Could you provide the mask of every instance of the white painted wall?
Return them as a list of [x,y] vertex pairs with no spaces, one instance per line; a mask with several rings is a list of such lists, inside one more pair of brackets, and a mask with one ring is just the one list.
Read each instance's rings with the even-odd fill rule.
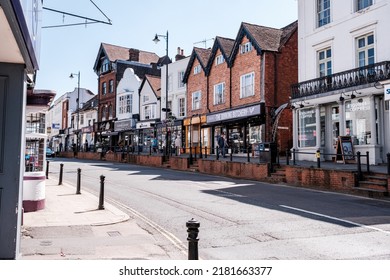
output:
[[[139,87],[142,81],[140,79],[134,72],[133,68],[127,68],[124,73],[122,78],[119,82],[117,87],[117,91],[116,110],[118,120],[131,119],[134,114],[139,114]],[[119,101],[120,97],[128,94],[132,94],[132,113],[120,113],[119,106]]]

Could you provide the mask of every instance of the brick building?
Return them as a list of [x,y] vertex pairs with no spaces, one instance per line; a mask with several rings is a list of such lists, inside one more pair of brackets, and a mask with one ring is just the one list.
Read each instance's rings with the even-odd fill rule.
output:
[[245,23],[241,24],[238,34],[235,40],[217,36],[212,49],[204,49],[194,48],[183,80],[187,85],[187,118],[184,123],[186,127],[186,146],[195,147],[197,153],[201,147],[215,148],[218,136],[223,132],[233,153],[245,153],[258,143],[277,141],[279,149],[284,150],[292,146],[292,127],[290,110],[283,110],[289,102],[290,86],[297,81],[298,60],[297,55],[297,21],[281,29],[277,29]]

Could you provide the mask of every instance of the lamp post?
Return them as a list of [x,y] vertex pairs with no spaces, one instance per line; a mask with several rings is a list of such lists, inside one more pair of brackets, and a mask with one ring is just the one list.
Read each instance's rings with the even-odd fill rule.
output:
[[76,152],[78,152],[79,148],[79,113],[80,107],[79,109],[80,103],[80,70],[77,74],[75,73],[71,73],[69,77],[69,78],[73,79],[75,74],[78,78],[77,96],[77,114],[76,131]]
[[[166,66],[166,75],[165,98],[165,108],[162,108],[162,111],[165,112],[165,118],[167,121],[168,117],[168,112],[170,112],[170,110],[168,107],[168,66],[169,62],[168,49],[169,44],[168,46],[169,39],[168,32],[167,30],[166,35],[160,35],[156,33],[154,38],[153,40],[156,44],[160,41],[159,37],[161,37],[165,39],[166,41],[166,57],[168,60]],[[168,155],[168,145],[169,147],[168,138],[168,129],[166,125],[166,144],[165,155]]]

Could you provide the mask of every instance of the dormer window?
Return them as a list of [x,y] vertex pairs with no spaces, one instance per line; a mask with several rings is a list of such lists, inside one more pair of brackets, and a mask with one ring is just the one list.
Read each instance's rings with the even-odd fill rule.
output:
[[243,54],[244,54],[251,51],[252,50],[252,46],[251,42],[247,42],[247,43],[240,45],[240,53]]
[[194,67],[194,75],[201,73],[201,65],[198,65]]
[[223,56],[224,55],[218,55],[216,58],[216,65],[217,65],[221,64],[225,62],[225,60]]
[[101,65],[101,73],[105,73],[105,72],[109,71],[109,65],[110,63],[108,59],[106,58],[104,58]]

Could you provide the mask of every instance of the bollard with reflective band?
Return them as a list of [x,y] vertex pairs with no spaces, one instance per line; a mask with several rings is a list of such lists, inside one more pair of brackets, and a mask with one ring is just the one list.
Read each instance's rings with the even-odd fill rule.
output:
[[79,167],[77,170],[77,185],[76,194],[81,194],[81,190],[80,192],[81,186],[81,170]]

